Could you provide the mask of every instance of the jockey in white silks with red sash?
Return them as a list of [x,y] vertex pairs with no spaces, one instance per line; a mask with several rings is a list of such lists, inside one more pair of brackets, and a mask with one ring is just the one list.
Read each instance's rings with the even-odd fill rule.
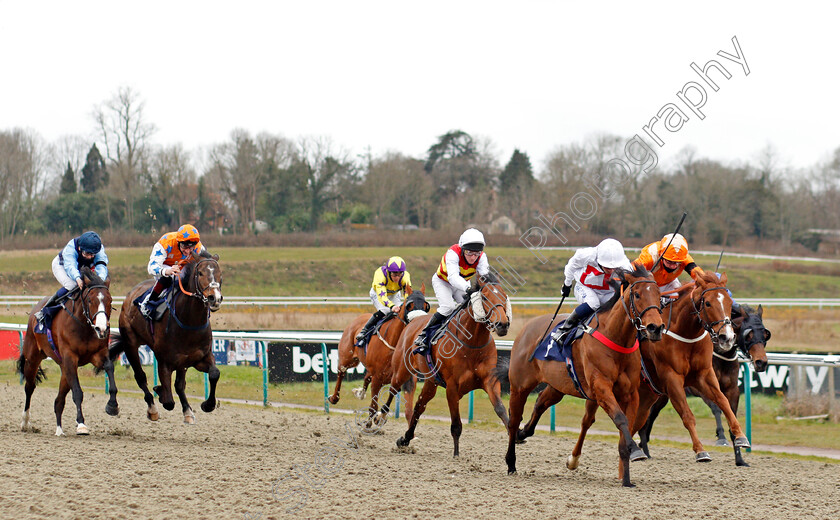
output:
[[585,321],[614,295],[615,291],[608,282],[613,273],[614,269],[619,268],[632,271],[632,266],[624,251],[622,244],[615,239],[609,238],[604,240],[595,247],[578,249],[565,266],[565,281],[562,290],[562,294],[565,298],[571,291],[572,283],[576,282],[574,289],[575,297],[579,304],[566,319],[562,326],[553,333],[552,338],[560,344],[566,332],[574,329],[579,324]]
[[483,234],[475,228],[469,228],[461,235],[457,244],[450,247],[443,256],[438,269],[432,279],[432,285],[438,301],[438,308],[414,343],[420,348],[414,351],[423,354],[425,346],[424,340],[427,332],[432,327],[444,321],[466,298],[467,291],[470,287],[470,280],[477,272],[481,277],[489,274],[490,268],[486,253],[483,252],[485,242]]

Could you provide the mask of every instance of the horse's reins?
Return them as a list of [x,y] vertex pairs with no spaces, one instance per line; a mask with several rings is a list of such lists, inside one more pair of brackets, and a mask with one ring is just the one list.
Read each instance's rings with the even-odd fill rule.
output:
[[[731,324],[731,320],[729,316],[725,316],[723,319],[712,322],[708,322],[701,317],[701,312],[709,313],[702,304],[704,301],[704,294],[711,291],[720,290],[726,291],[726,287],[713,287],[704,290],[701,292],[700,297],[701,309],[698,309],[693,297],[691,300],[693,309],[692,314],[696,315],[704,329],[709,333],[714,345],[719,346],[720,331],[726,326]],[[722,324],[715,331],[714,326],[718,324]],[[728,352],[733,349],[728,349],[723,352]]]
[[217,263],[213,258],[205,258],[198,261],[194,267],[193,267],[191,275],[193,279],[193,284],[198,290],[194,293],[186,290],[183,285],[181,276],[177,276],[181,292],[187,296],[194,297],[199,299],[206,304],[208,303],[208,299],[204,292],[209,289],[220,289],[220,284],[215,281],[209,283],[207,287],[201,288],[198,280],[199,272],[198,268],[204,263],[212,262]]
[[[95,330],[95,326],[93,322],[100,313],[105,314],[106,322],[108,321],[108,313],[104,310],[99,310],[91,316],[89,310],[88,305],[83,304],[82,306],[83,316],[87,322],[88,325]],[[100,288],[108,289],[106,285],[102,284],[96,284],[94,285],[86,286],[83,290],[79,292],[79,299],[86,303],[87,303],[87,298],[90,293],[90,290]],[[76,317],[74,312],[68,311],[68,314],[78,323],[84,327],[84,323]],[[73,302],[74,308],[76,299],[71,296],[67,299]]]

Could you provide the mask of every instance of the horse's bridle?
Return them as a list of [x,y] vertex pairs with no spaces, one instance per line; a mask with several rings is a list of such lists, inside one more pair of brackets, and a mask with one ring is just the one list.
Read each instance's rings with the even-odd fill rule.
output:
[[495,331],[496,326],[496,322],[491,320],[490,316],[500,307],[502,309],[502,313],[507,317],[507,311],[506,304],[490,302],[491,306],[489,312],[484,306],[484,302],[490,300],[485,297],[481,290],[485,286],[501,286],[500,282],[493,282],[489,281],[472,292],[477,292],[481,295],[482,305],[485,314],[484,318],[479,318],[475,316],[470,305],[467,306],[468,311],[472,319],[478,323],[484,324],[491,332]]
[[[106,310],[99,310],[91,316],[87,299],[92,289],[103,289],[108,290],[107,286],[103,284],[97,284],[86,286],[78,293],[79,297],[78,299],[82,301],[83,316],[90,327],[96,330],[94,322],[99,313],[104,314],[107,322],[109,317]],[[84,323],[75,316],[74,312],[69,312],[67,313],[78,323],[84,327]],[[75,303],[76,299],[71,296],[69,300]]]
[[637,280],[629,285],[629,309],[627,303],[624,298],[624,286],[622,285],[620,296],[626,313],[630,321],[643,338],[647,338],[647,330],[642,323],[642,316],[648,311],[653,310],[660,311],[659,305],[651,305],[639,311],[635,303],[635,296],[633,292],[634,286],[641,283],[657,283],[653,280]]
[[204,258],[196,262],[196,263],[192,270],[191,276],[193,280],[193,285],[198,289],[195,293],[187,291],[184,287],[180,276],[178,276],[178,282],[182,293],[188,296],[198,298],[206,305],[208,304],[208,299],[204,292],[209,289],[220,289],[220,284],[215,281],[209,283],[206,287],[202,288],[200,287],[198,279],[199,275],[199,268],[202,264],[212,262],[218,266],[218,262],[212,258]]
[[[723,319],[712,322],[705,320],[701,317],[701,312],[709,313],[703,303],[705,300],[704,296],[707,292],[719,290],[726,291],[726,287],[713,287],[704,290],[701,292],[699,300],[701,308],[699,310],[693,296],[691,299],[693,309],[692,314],[696,315],[701,325],[709,334],[715,347],[720,347],[720,331],[727,325],[731,326],[732,324],[730,317],[725,315]],[[731,348],[726,350],[720,349],[721,352],[728,352],[735,348],[734,343]],[[719,324],[720,324],[716,331],[714,327]]]

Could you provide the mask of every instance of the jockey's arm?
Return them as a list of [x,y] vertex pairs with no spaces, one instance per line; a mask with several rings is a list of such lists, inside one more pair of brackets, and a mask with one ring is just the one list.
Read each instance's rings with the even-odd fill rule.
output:
[[81,275],[78,269],[78,254],[75,248],[73,239],[71,240],[61,252],[63,269],[70,279],[76,282],[81,279]]
[[164,262],[167,256],[167,254],[160,242],[156,242],[151,253],[147,269],[149,274],[157,279],[163,276]]
[[578,249],[567,263],[564,269],[565,278],[564,285],[571,286],[575,280],[576,275],[581,269],[585,268],[587,261],[585,249]]
[[97,274],[103,281],[107,279],[108,275],[108,258],[103,245],[96,254],[94,258],[94,269]]
[[372,287],[376,294],[379,303],[389,309],[394,305],[387,296],[387,280],[380,269],[377,269],[374,276]]
[[685,263],[684,271],[690,275],[693,280],[696,280],[698,275],[702,275],[704,271],[697,265],[691,255],[687,255]]
[[469,289],[470,283],[461,276],[459,262],[458,254],[451,250],[448,250],[445,255],[445,260],[448,280],[451,286],[457,290],[465,292]]

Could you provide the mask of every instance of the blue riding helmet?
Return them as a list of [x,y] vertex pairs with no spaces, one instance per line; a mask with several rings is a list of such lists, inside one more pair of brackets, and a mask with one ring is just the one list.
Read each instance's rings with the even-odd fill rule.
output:
[[102,246],[101,238],[98,234],[92,231],[89,231],[84,233],[79,237],[78,244],[80,251],[90,254],[95,254],[99,252]]

